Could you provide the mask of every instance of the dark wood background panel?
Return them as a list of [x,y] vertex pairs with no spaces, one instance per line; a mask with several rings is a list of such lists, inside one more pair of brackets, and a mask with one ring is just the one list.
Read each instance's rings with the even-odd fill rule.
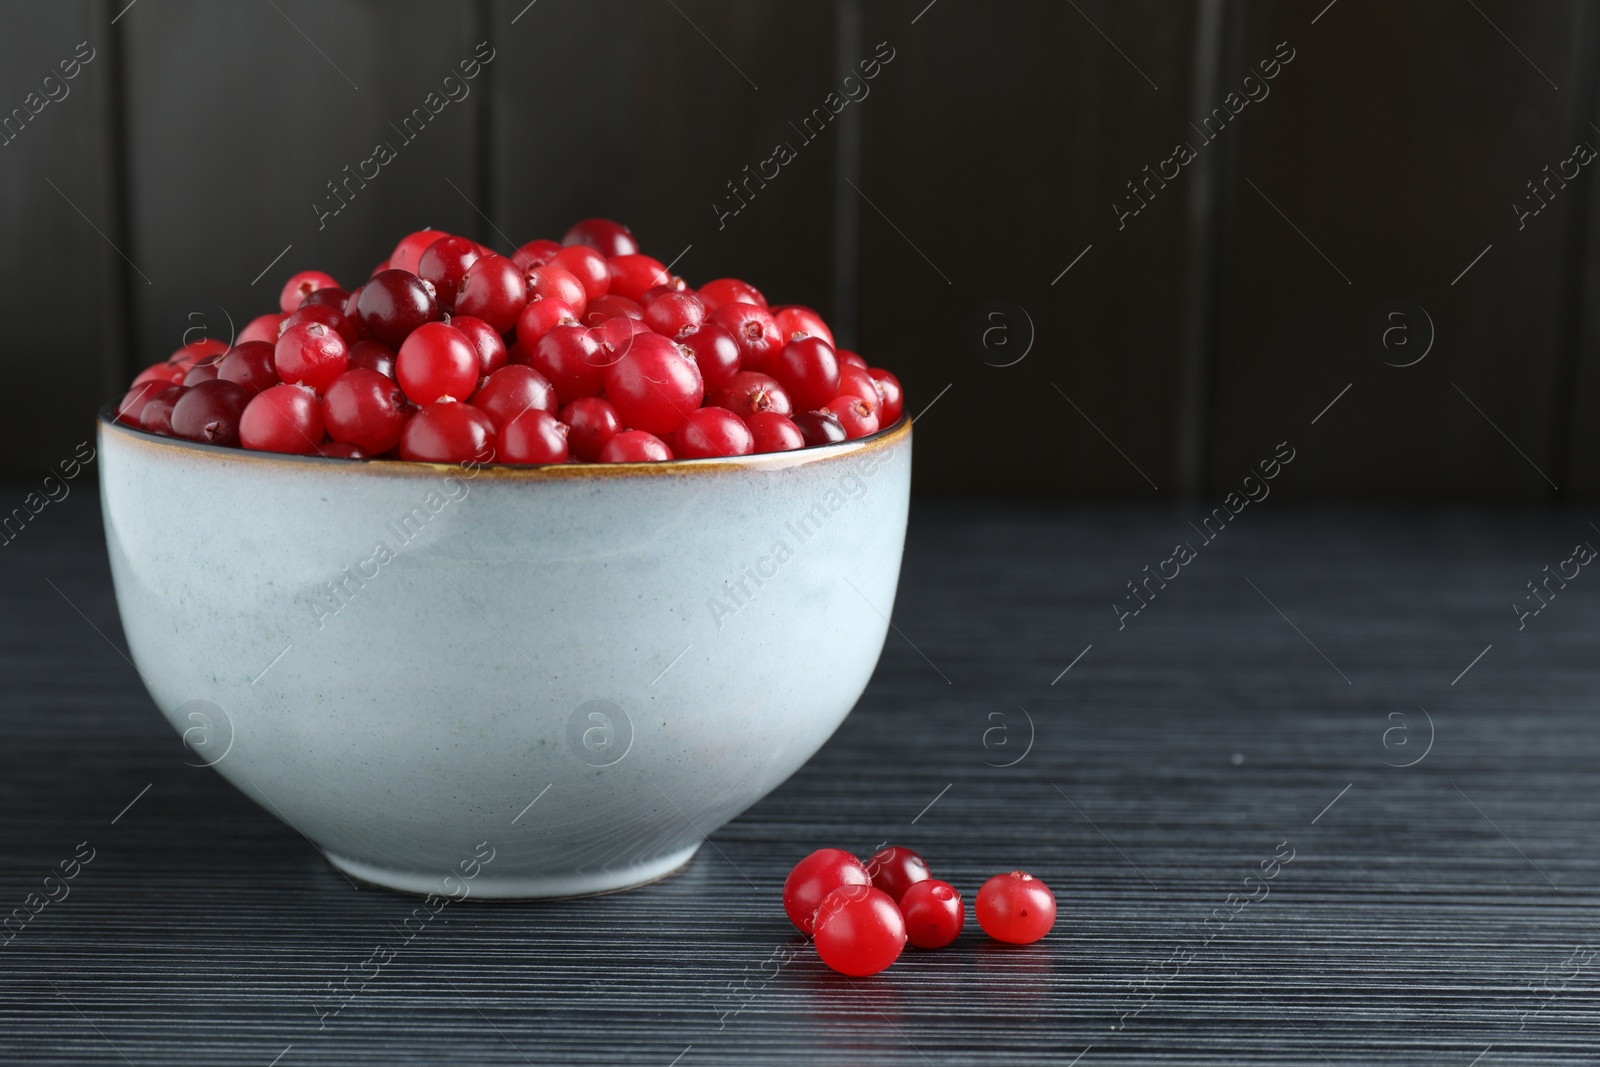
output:
[[[493,119],[495,218],[516,241],[559,237],[575,219],[596,215],[624,219],[650,253],[695,284],[731,274],[753,281],[773,303],[800,303],[834,314],[835,171],[846,117],[843,112],[807,143],[796,130],[840,85],[835,59],[835,4],[755,4],[733,0],[692,0],[643,4],[615,0],[572,4],[495,0],[490,21],[506,62],[496,71]],[[792,145],[796,155],[771,181],[742,184],[782,142]],[[844,110],[877,104],[876,91]],[[739,185],[745,206],[727,187]]]
[[[79,443],[93,438],[93,410],[127,384],[122,363],[126,324],[121,293],[123,262],[116,246],[128,247],[121,223],[111,101],[116,89],[117,60],[108,7],[102,4],[39,4],[10,2],[0,5],[0,118],[10,121],[0,133],[0,262],[0,286],[15,302],[0,348],[12,409],[4,435],[3,468],[14,475],[39,480],[72,457]],[[63,80],[61,62],[79,62],[76,77]],[[0,503],[0,515],[23,503],[20,497]],[[92,57],[85,66],[74,57],[79,54]]]
[[[1231,487],[1280,438],[1306,439],[1285,493],[1544,498],[1556,494],[1562,356],[1566,243],[1574,209],[1592,178],[1582,175],[1521,229],[1510,205],[1542,171],[1572,154],[1576,114],[1587,114],[1594,93],[1572,61],[1578,5],[1424,3],[1403,5],[1347,0],[1321,13],[1297,5],[1245,4],[1233,69],[1235,79],[1286,40],[1297,57],[1274,82],[1272,97],[1242,114],[1229,134],[1236,162],[1222,199],[1225,223],[1210,449],[1212,489]],[[1386,366],[1367,339],[1372,314],[1396,299],[1425,308],[1436,332],[1432,351],[1413,367]],[[1353,387],[1314,429],[1309,423],[1347,384]],[[1411,323],[1413,344],[1421,344],[1425,325]]]
[[[1148,496],[1175,490],[1188,200],[1180,187],[1166,191],[1121,229],[1111,204],[1128,194],[1123,184],[1163,157],[1185,125],[1194,64],[1194,9],[1157,5],[1036,3],[998,5],[938,4],[917,14],[924,4],[871,5],[866,40],[892,42],[898,55],[866,108],[860,210],[860,348],[869,361],[893,368],[907,386],[909,409],[919,411],[952,386],[919,429],[917,486],[953,491],[974,486],[1032,493],[1087,492]],[[1014,309],[989,319],[987,301],[1005,301],[1032,319],[1033,347],[1021,362],[1003,367],[1026,343],[1027,321]],[[975,316],[994,347],[986,363],[967,336]]]
[[[460,103],[449,103],[408,143],[396,127],[452,74],[486,36],[475,6],[400,2],[219,4],[168,0],[137,5],[120,20],[127,37],[127,115],[134,257],[154,284],[137,294],[138,356],[146,364],[176,349],[196,314],[224,329],[223,308],[240,330],[253,316],[276,311],[278,290],[294,271],[325,269],[348,288],[361,282],[403,233],[429,225],[477,234],[480,218],[466,198],[478,198],[476,110],[486,95],[481,75]],[[339,206],[326,186],[355,171],[380,142],[392,145],[396,156],[334,216],[321,220],[313,205]]]

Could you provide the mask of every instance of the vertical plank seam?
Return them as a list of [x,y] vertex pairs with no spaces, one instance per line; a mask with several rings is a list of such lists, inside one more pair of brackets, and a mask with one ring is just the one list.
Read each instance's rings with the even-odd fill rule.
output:
[[[834,214],[833,256],[834,290],[831,324],[843,348],[856,348],[859,298],[860,212],[859,198],[847,191],[848,183],[861,184],[863,130],[858,108],[846,108],[840,117],[833,202]],[[854,65],[861,55],[864,14],[862,0],[837,0],[835,7],[836,72],[841,80],[854,72]]]
[[[114,246],[128,250],[130,258],[138,255],[131,228],[131,168],[127,107],[129,84],[127,70],[126,23],[112,24],[114,0],[98,0],[88,8],[90,16],[110,28],[105,43],[107,54],[107,72],[99,82],[99,111],[107,163],[104,199],[108,213],[107,229]],[[135,367],[144,365],[138,350],[138,319],[132,264],[119,256],[102,256],[110,270],[106,292],[106,317],[109,324],[101,330],[104,348],[101,363],[102,392],[108,395],[133,376]]]

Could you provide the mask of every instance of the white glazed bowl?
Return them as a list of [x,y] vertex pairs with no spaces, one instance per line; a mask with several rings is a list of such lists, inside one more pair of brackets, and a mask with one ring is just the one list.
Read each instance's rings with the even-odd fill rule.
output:
[[790,776],[828,739],[859,698],[880,655],[896,590],[907,518],[911,448],[909,422],[857,441],[781,454],[654,464],[460,468],[446,465],[293,457],[192,444],[134,430],[100,418],[100,475],[106,536],[119,609],[133,658],[154,700],[193,751],[188,762],[209,766],[309,839],[347,875],[406,892],[533,898],[601,892],[653,881],[688,863],[701,841]]

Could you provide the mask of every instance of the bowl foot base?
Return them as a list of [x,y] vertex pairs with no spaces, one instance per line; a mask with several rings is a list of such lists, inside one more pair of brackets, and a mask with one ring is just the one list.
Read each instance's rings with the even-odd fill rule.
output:
[[[474,898],[512,900],[567,898],[605,894],[641,887],[672,875],[689,863],[698,850],[698,843],[689,848],[628,867],[588,872],[573,871],[557,873],[499,874],[489,864],[471,881],[457,877],[448,888],[437,873],[407,870],[374,865],[328,852],[323,853],[335,867],[355,880],[398,892],[419,895],[436,894],[464,899]],[[461,885],[468,887],[468,897],[461,897]]]

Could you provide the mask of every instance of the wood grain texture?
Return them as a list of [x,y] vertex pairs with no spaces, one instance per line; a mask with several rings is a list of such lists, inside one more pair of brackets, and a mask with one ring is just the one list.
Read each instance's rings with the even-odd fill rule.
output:
[[[93,497],[80,493],[0,554],[0,697],[12,741],[0,753],[0,914],[16,906],[83,840],[97,851],[62,902],[49,905],[0,950],[0,1059],[31,1063],[245,1064],[571,1063],[1212,1064],[1592,1063],[1596,1041],[1600,801],[1591,785],[1600,736],[1594,696],[1600,593],[1586,572],[1520,631],[1507,605],[1524,582],[1596,536],[1583,513],[1522,511],[1297,509],[1271,499],[1201,545],[1183,512],[1133,508],[1064,509],[976,502],[915,508],[895,624],[876,675],[857,709],[815,761],[713,839],[684,873],[644,890],[581,901],[453,906],[408,944],[396,930],[413,901],[348,885],[305,841],[210,772],[194,769],[123,658]],[[1024,866],[1053,886],[1062,908],[1056,932],[1032,948],[1001,948],[970,928],[949,951],[909,955],[879,978],[852,983],[823,970],[786,924],[777,902],[788,865],[823,843],[867,851],[889,839],[917,848],[969,897],[987,874]],[[1120,630],[1109,604],[1179,538],[1195,542],[1200,556]],[[324,1030],[313,1008],[381,942],[399,953]]]

